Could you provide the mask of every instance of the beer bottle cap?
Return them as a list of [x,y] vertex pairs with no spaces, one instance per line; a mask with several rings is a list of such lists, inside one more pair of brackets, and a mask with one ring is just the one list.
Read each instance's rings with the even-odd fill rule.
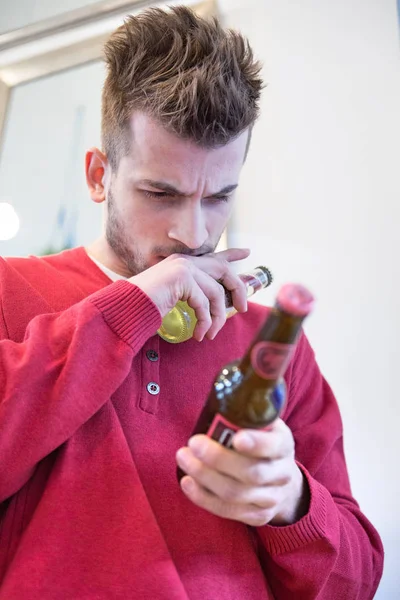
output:
[[310,291],[307,288],[300,284],[294,284],[290,283],[282,286],[279,291],[277,297],[277,303],[284,312],[298,316],[305,316],[309,314],[313,308],[314,302],[314,297]]

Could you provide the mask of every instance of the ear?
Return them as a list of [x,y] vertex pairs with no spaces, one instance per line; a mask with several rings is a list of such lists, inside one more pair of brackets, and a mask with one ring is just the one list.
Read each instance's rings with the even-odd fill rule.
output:
[[96,148],[92,148],[86,152],[85,165],[86,179],[91,198],[94,202],[99,203],[103,202],[105,199],[105,178],[108,162],[106,155]]

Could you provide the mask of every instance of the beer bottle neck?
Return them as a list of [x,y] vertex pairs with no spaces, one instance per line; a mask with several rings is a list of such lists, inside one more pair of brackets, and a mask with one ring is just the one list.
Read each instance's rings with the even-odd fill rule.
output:
[[[300,332],[305,315],[300,316],[287,313],[281,310],[279,306],[275,305],[271,310],[264,324],[250,346],[246,354],[240,363],[239,368],[246,377],[254,377],[277,380],[283,375]],[[266,354],[266,349],[268,349],[270,360],[274,361],[274,368],[269,374],[255,363],[262,349],[264,358]]]
[[[272,283],[273,279],[272,275],[268,268],[260,266],[252,270],[241,274],[239,274],[239,278],[246,284],[246,293],[248,298],[254,295],[258,291],[267,287]],[[230,309],[233,305],[231,292],[229,290],[225,290],[225,301],[226,307]]]

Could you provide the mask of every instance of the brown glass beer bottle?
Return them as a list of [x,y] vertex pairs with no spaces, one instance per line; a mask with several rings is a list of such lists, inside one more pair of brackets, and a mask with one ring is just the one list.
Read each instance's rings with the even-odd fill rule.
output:
[[[282,378],[295,347],[304,319],[312,310],[314,299],[309,290],[299,284],[286,284],[279,291],[275,305],[271,310],[264,324],[241,361],[232,363],[223,368],[214,383],[211,392],[195,427],[192,435],[203,433],[227,447],[231,447],[232,436],[241,428],[267,428],[279,415],[283,406],[282,396],[273,392]],[[178,479],[185,474],[178,468]]]

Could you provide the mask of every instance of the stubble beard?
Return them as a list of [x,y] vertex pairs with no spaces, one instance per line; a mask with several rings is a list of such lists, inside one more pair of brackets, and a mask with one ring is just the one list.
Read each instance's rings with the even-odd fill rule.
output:
[[115,254],[126,266],[132,277],[148,268],[144,258],[139,249],[134,246],[129,240],[121,217],[118,211],[111,188],[110,188],[107,199],[107,216],[105,233],[107,242]]

